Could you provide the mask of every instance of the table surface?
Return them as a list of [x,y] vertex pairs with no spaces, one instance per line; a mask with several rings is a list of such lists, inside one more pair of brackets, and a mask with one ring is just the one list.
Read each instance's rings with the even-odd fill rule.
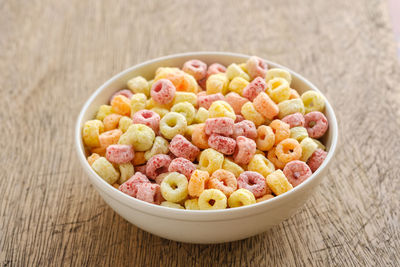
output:
[[[399,132],[400,70],[396,55],[396,47],[385,1],[372,0],[302,1],[169,1],[81,1],[77,0],[49,1],[18,1],[0,1],[0,119],[1,123],[0,154],[0,266],[91,265],[154,265],[201,266],[205,265],[254,266],[296,266],[307,265],[328,266],[400,265],[400,236],[400,153],[396,150],[400,145]],[[146,60],[180,51],[229,51],[258,55],[286,66],[306,76],[321,89],[336,109],[340,131],[340,141],[337,153],[328,174],[315,195],[291,218],[263,234],[241,241],[216,245],[196,245],[174,242],[151,235],[128,223],[106,205],[90,184],[76,158],[73,139],[75,120],[85,100],[107,79],[128,67]]]

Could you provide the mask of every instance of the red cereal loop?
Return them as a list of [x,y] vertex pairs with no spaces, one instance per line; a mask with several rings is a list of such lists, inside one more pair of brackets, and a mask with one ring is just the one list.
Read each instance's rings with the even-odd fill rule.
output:
[[106,148],[106,157],[108,161],[119,164],[126,163],[130,162],[134,157],[134,151],[131,145],[126,145],[114,144],[116,145],[111,145]]
[[321,165],[327,156],[328,153],[325,151],[321,149],[316,149],[309,159],[308,159],[307,163],[310,168],[312,172],[315,172]]
[[134,175],[125,182],[119,186],[119,190],[128,195],[134,197],[136,197],[137,191],[138,190],[137,186],[143,183],[150,183],[149,179],[143,174],[140,172],[136,172]]
[[267,70],[268,70],[268,64],[262,59],[258,57],[254,56],[252,56],[248,61],[246,65],[247,67],[248,72],[252,79],[253,78],[258,77],[265,78]]
[[124,96],[129,99],[131,99],[133,95],[134,94],[130,91],[132,90],[124,89],[119,91],[118,91],[112,95],[109,102],[111,103],[115,96],[120,95]]
[[175,97],[176,89],[174,85],[170,80],[166,79],[160,79],[153,84],[151,88],[151,96],[155,102],[162,104],[167,104],[171,102],[174,98]]
[[283,170],[284,175],[285,175],[289,182],[295,187],[302,183],[303,182],[310,176],[311,176],[312,172],[308,165],[304,162],[299,160],[295,160],[286,164]]
[[239,189],[242,188],[246,189],[253,193],[256,198],[262,197],[266,194],[272,194],[272,193],[271,189],[267,186],[265,178],[260,174],[258,172],[250,171],[246,171],[242,173],[241,173],[237,179],[238,187]]
[[168,171],[168,168],[171,161],[171,159],[168,155],[162,154],[157,154],[149,159],[146,165],[146,173],[149,179],[155,180],[154,179],[160,174]]
[[239,122],[234,125],[233,133],[233,137],[236,138],[239,136],[244,136],[251,139],[256,139],[257,137],[257,130],[255,125],[252,121],[248,120],[244,120],[240,122]]
[[226,117],[220,117],[216,118],[210,118],[206,120],[205,125],[205,132],[207,135],[216,134],[227,136],[231,136],[233,133],[234,124],[234,120],[230,118]]
[[257,77],[243,89],[243,91],[242,95],[252,101],[257,97],[259,93],[264,92],[266,88],[266,83],[264,79],[260,77]]
[[169,172],[178,172],[184,175],[189,179],[191,175],[196,168],[196,165],[190,161],[184,158],[180,157],[171,161],[171,162],[168,169]]
[[220,93],[213,94],[207,95],[202,93],[202,92],[197,95],[198,97],[197,102],[199,107],[202,107],[208,110],[211,105],[214,101],[223,100],[224,100],[224,95]]
[[221,190],[228,198],[237,188],[237,180],[234,174],[228,171],[222,169],[218,169],[220,170],[215,171],[207,182],[208,188],[213,188]]
[[231,155],[234,153],[236,145],[236,141],[233,139],[228,137],[215,134],[212,134],[208,139],[208,145],[212,148],[226,155]]
[[241,115],[236,115],[235,123],[241,122],[241,121],[245,120],[243,116]]
[[142,183],[137,186],[137,191],[136,198],[143,201],[150,203],[160,205],[163,200],[161,193],[160,186],[161,185],[149,183]]
[[182,68],[183,71],[192,75],[197,81],[201,80],[205,78],[207,74],[207,65],[203,61],[195,59],[193,59],[185,62]]
[[182,157],[191,161],[194,161],[197,156],[200,152],[199,148],[194,145],[183,136],[181,135],[176,135],[171,141],[169,146],[169,150],[177,157]]
[[234,92],[231,92],[226,95],[225,96],[225,100],[233,109],[236,115],[241,113],[241,109],[244,104],[249,101],[247,98],[242,97],[238,94]]
[[307,130],[308,134],[311,138],[315,138],[317,139],[323,136],[327,130],[328,128],[328,121],[324,114],[318,111],[314,111],[309,113],[304,116],[305,122],[305,127]]
[[286,123],[291,127],[289,128],[297,127],[299,126],[304,127],[305,123],[305,120],[303,114],[302,114],[298,112],[298,113],[291,114],[286,116],[281,120]]
[[207,76],[212,76],[210,75],[221,73],[225,73],[226,71],[226,67],[218,63],[215,63],[211,64],[208,68],[207,72]]
[[254,140],[248,138],[243,136],[240,136],[236,138],[236,141],[237,145],[233,156],[235,163],[240,164],[244,164],[244,165],[248,164],[254,155],[256,151],[256,144]]
[[154,132],[157,133],[159,129],[160,120],[160,116],[156,112],[149,110],[141,110],[133,114],[132,118],[132,122],[135,124],[143,124],[153,129]]

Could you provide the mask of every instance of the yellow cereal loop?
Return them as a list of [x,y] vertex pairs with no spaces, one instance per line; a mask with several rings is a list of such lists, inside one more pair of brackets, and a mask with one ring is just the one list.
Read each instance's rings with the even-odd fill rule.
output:
[[96,147],[100,146],[99,140],[99,136],[104,130],[104,126],[101,120],[90,120],[86,122],[85,123],[83,127],[83,140],[85,145],[89,147]]
[[228,204],[230,208],[234,208],[254,204],[256,203],[255,195],[254,197],[253,193],[246,189],[242,188],[237,190],[231,194],[228,200]]
[[119,164],[118,167],[119,167],[120,175],[118,182],[118,184],[121,184],[128,180],[128,179],[134,175],[134,167],[132,163],[128,162],[128,163]]
[[243,90],[249,83],[248,81],[241,77],[236,77],[232,79],[229,84],[229,91],[239,93],[237,94],[242,95]]
[[161,118],[163,118],[169,111],[170,110],[158,107],[154,107],[152,108],[151,109],[151,110],[157,113],[160,117]]
[[177,91],[175,94],[175,97],[173,101],[173,105],[177,104],[178,103],[184,102],[188,102],[194,106],[194,107],[197,106],[197,95],[193,93],[189,92],[181,92]]
[[279,195],[284,193],[294,188],[293,187],[289,182],[282,171],[283,170],[277,170],[267,176],[266,180],[268,187],[272,190],[275,195]]
[[177,172],[172,172],[164,178],[161,184],[161,193],[164,198],[168,201],[176,203],[181,201],[187,198],[188,194],[188,181],[186,177],[186,176]]
[[171,139],[175,136],[179,134],[184,135],[186,131],[187,126],[187,122],[185,117],[181,114],[174,112],[168,112],[160,121],[160,131],[162,135],[166,138],[170,140]]
[[153,130],[149,127],[143,124],[132,124],[127,130],[124,134],[122,134],[119,140],[118,144],[131,145],[132,145],[135,151],[146,151],[152,147],[154,139],[155,139],[155,134]]
[[234,63],[232,63],[232,64],[228,66],[226,71],[226,75],[230,81],[236,77],[240,77],[248,81],[250,81],[250,78],[248,74],[240,68],[240,66]]
[[120,118],[118,127],[123,133],[126,132],[129,127],[129,126],[133,124],[132,119],[126,116],[124,116]]
[[263,124],[266,120],[255,108],[252,102],[247,102],[242,106],[241,111],[241,113],[246,120],[248,120],[253,121],[256,127],[257,127]]
[[187,102],[182,102],[175,104],[171,109],[172,112],[175,112],[183,115],[186,119],[188,125],[192,124],[196,114],[196,111],[194,107],[191,103]]
[[294,127],[290,129],[290,138],[292,138],[296,140],[300,143],[304,138],[308,137],[308,133],[306,129],[306,128],[299,126],[298,127]]
[[248,74],[247,64],[246,63],[242,63],[240,64],[239,65],[239,66],[244,72]]
[[287,100],[283,101],[278,104],[279,111],[278,118],[281,119],[288,115],[296,113],[299,113],[304,114],[305,112],[305,108],[302,100],[300,99],[293,99],[291,100]]
[[162,201],[160,205],[164,207],[179,209],[184,209],[184,207],[182,205],[175,203],[167,201]]
[[301,149],[302,147],[302,154],[300,158],[301,161],[307,162],[307,161],[315,151],[318,147],[318,144],[314,142],[311,138],[307,137],[300,142]]
[[283,69],[277,68],[272,68],[274,69],[269,69],[266,74],[266,79],[265,77],[266,82],[267,82],[275,78],[281,78],[285,79],[288,83],[290,86],[292,79],[291,74],[287,71]]
[[97,111],[96,119],[102,121],[103,121],[104,118],[112,113],[112,107],[109,105],[101,105],[99,108],[98,113]]
[[318,111],[323,112],[323,111],[325,107],[325,101],[323,96],[319,93],[315,91],[310,90],[305,92],[301,95],[301,100],[302,100],[305,107],[305,112],[306,114],[313,111]]
[[206,90],[207,94],[211,94],[222,93],[224,96],[228,91],[229,80],[225,73],[218,73],[210,76],[208,78],[206,82]]
[[318,147],[317,148],[324,150],[326,149],[325,145],[323,145],[319,140],[312,138],[311,138],[317,145]]
[[224,162],[224,158],[223,154],[211,148],[209,148],[204,150],[200,153],[199,164],[199,169],[202,170],[207,171],[210,175],[217,170],[222,168],[223,162]]
[[275,103],[279,103],[285,100],[288,100],[290,96],[290,87],[288,83],[285,79],[277,77],[267,82],[267,92],[268,94]]
[[254,171],[259,173],[265,177],[266,177],[275,170],[275,168],[274,164],[265,157],[264,154],[255,154],[248,165],[247,169],[249,170],[247,171]]
[[214,101],[211,105],[208,111],[209,111],[209,118],[226,117],[232,118],[234,121],[236,118],[236,116],[233,109],[227,102],[220,100],[216,101]]
[[101,157],[96,160],[93,163],[91,167],[99,176],[109,184],[113,184],[117,181],[119,177],[119,173],[115,170],[114,166],[105,158]]
[[190,199],[186,200],[184,204],[185,208],[185,209],[190,210],[200,210],[200,208],[198,204],[198,199],[196,198],[192,199]]
[[222,167],[222,169],[226,170],[234,174],[236,178],[243,172],[244,172],[244,169],[240,166],[231,160],[227,158],[225,158]]
[[209,111],[206,109],[202,107],[200,107],[197,111],[197,113],[196,113],[194,121],[197,123],[204,123],[209,117]]
[[134,94],[131,99],[130,106],[131,104],[131,113],[132,115],[138,111],[145,109],[146,105],[146,99],[147,101],[146,95],[142,93],[137,93],[139,94]]
[[172,102],[167,104],[162,104],[158,103],[151,98],[150,99],[146,101],[146,109],[151,109],[155,107],[166,109],[168,109],[169,110],[172,106]]
[[92,153],[87,159],[88,162],[90,166],[94,163],[93,162],[99,158],[100,158],[100,155],[96,153]]
[[167,140],[160,136],[157,136],[154,141],[153,145],[151,149],[145,152],[144,156],[147,161],[152,157],[155,155],[160,154],[167,154],[169,151],[169,143]]
[[202,192],[199,197],[198,201],[198,205],[201,211],[202,210],[210,210],[225,209],[227,206],[227,199],[226,195],[219,190],[217,189],[207,189]]
[[146,95],[146,97],[149,97],[150,95],[150,89],[149,84],[146,79],[141,76],[137,76],[129,80],[127,83],[128,88],[134,93],[142,93]]

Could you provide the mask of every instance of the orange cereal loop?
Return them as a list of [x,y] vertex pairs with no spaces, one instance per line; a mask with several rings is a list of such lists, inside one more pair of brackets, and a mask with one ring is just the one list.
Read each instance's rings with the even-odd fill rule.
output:
[[262,125],[258,127],[257,132],[256,144],[258,149],[262,151],[267,151],[271,149],[274,145],[275,143],[275,135],[271,127],[269,126]]
[[291,161],[300,159],[302,153],[302,149],[300,145],[297,140],[290,138],[288,138],[283,140],[277,145],[275,149],[275,153],[280,162],[284,162],[282,163],[287,163]]
[[256,110],[267,119],[272,120],[277,114],[278,116],[279,110],[278,105],[264,92],[262,92],[258,94],[258,96],[253,100],[253,104]]
[[110,114],[105,117],[103,121],[104,126],[104,130],[107,131],[115,129],[118,127],[119,121],[120,120],[122,116],[118,114]]
[[141,151],[139,152],[135,151],[135,155],[132,161],[132,164],[135,166],[142,165],[142,164],[146,163],[145,155],[145,151]]
[[218,169],[220,170],[215,171],[212,175],[208,181],[207,185],[209,189],[210,188],[217,189],[221,191],[228,197],[237,189],[237,180],[234,174],[228,171],[222,169]]
[[126,97],[122,95],[116,95],[111,102],[112,110],[115,113],[119,114],[123,116],[130,116],[131,110],[130,104],[130,100]]
[[106,147],[95,147],[97,148],[92,148],[91,151],[92,153],[97,154],[102,157],[105,157],[106,149]]
[[256,201],[257,203],[268,200],[273,198],[275,197],[271,194],[267,194],[261,197],[256,199]]
[[284,168],[286,164],[282,162],[277,158],[275,150],[277,148],[272,148],[272,149],[268,151],[268,155],[267,156],[268,160],[272,162],[276,168],[281,169],[283,169]]
[[269,127],[270,126],[275,134],[275,144],[277,144],[281,142],[281,141],[290,137],[290,126],[286,123],[280,120],[274,120],[270,123]]
[[106,131],[99,135],[99,139],[100,147],[105,149],[106,148],[110,145],[115,144],[117,144],[119,139],[122,134],[122,131],[119,129],[113,129],[115,130]]
[[205,149],[209,148],[208,141],[208,137],[205,132],[205,123],[201,123],[201,124],[196,125],[192,133],[192,143],[196,146],[201,149]]
[[290,93],[289,100],[294,99],[300,98],[300,96],[296,90],[292,89],[290,89]]
[[119,185],[120,186],[118,183],[114,183],[112,186],[117,189],[119,189]]
[[93,162],[99,158],[100,158],[100,155],[96,153],[92,153],[87,159],[88,162],[90,166],[94,163]]
[[206,182],[207,182],[209,178],[209,174],[207,171],[195,170],[192,174],[189,181],[188,186],[188,192],[191,197],[199,197],[201,193],[205,190]]

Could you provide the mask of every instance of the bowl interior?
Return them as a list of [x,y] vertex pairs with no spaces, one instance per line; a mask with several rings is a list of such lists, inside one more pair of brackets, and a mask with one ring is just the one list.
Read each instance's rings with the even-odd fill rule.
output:
[[[155,70],[159,67],[181,67],[186,60],[193,59],[199,59],[209,64],[217,62],[227,66],[232,63],[241,63],[247,60],[249,56],[240,54],[216,52],[201,52],[197,53],[188,53],[168,56],[148,61],[130,68],[116,75],[101,86],[89,99],[85,104],[78,119],[76,127],[76,143],[80,160],[86,170],[92,177],[96,176],[97,181],[91,180],[111,194],[119,194],[114,196],[123,198],[127,201],[133,203],[139,207],[152,207],[170,211],[173,209],[158,206],[146,203],[130,197],[109,185],[93,172],[86,160],[85,151],[81,136],[81,130],[85,121],[89,120],[94,118],[100,105],[107,103],[111,95],[118,90],[126,88],[126,84],[129,79],[139,75],[151,80],[154,76]],[[325,114],[329,122],[329,128],[323,139],[328,155],[322,166],[309,178],[299,186],[292,190],[271,200],[248,206],[232,209],[213,211],[190,211],[174,210],[173,213],[188,212],[209,212],[220,212],[235,212],[236,210],[249,209],[263,205],[276,205],[279,200],[289,196],[297,191],[302,191],[302,187],[306,187],[328,163],[333,155],[336,146],[337,138],[337,124],[334,112],[327,99],[326,104]],[[297,90],[300,94],[308,90],[314,90],[319,91],[316,87],[303,77],[287,68],[266,60],[270,68],[283,68],[289,71],[292,76],[292,80],[291,87]]]

